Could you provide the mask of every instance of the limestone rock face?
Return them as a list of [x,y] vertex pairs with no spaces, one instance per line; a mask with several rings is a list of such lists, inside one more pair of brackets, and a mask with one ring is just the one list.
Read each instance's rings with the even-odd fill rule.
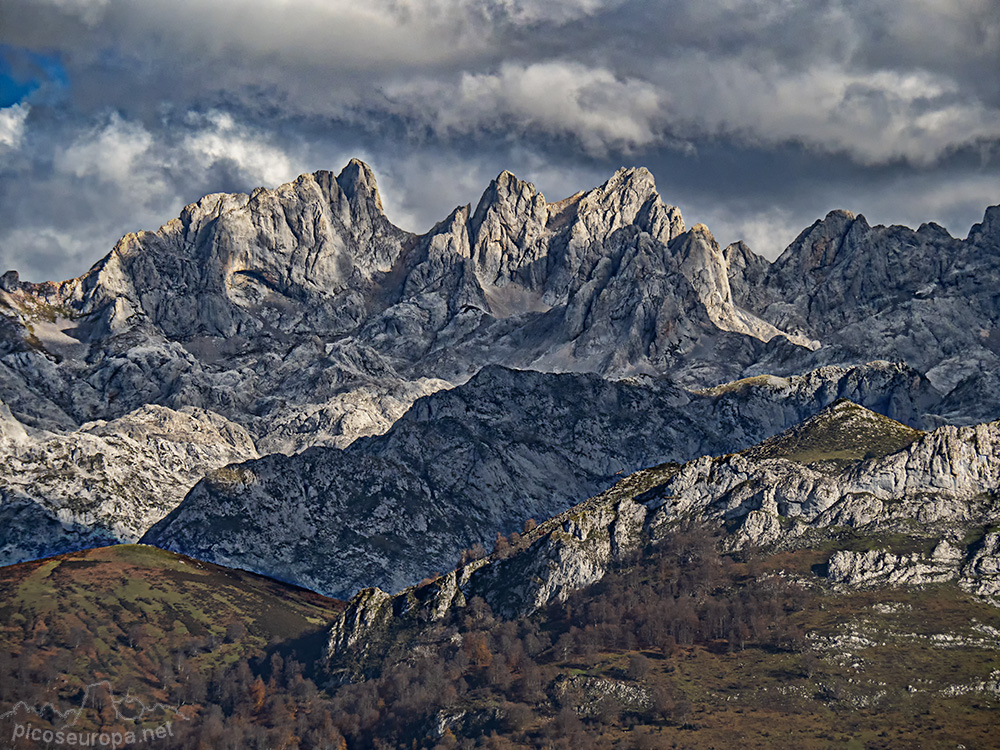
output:
[[734,301],[738,306],[746,308],[748,299],[752,297],[752,292],[757,290],[766,274],[770,264],[765,258],[756,254],[746,243],[739,241],[726,247],[723,253]]
[[328,641],[328,653],[345,653],[354,650],[364,651],[372,642],[372,636],[387,627],[391,622],[393,615],[391,596],[377,588],[370,588],[358,593],[351,601],[348,607],[335,622],[330,631]]
[[351,316],[359,314],[364,290],[378,272],[389,271],[408,236],[386,220],[370,169],[353,160],[336,179],[329,171],[303,176],[274,190],[257,189],[252,195],[210,195],[184,209],[181,216],[156,231],[126,236],[103,262],[77,283],[69,298],[88,314],[123,298],[132,310],[174,340],[200,335],[230,336],[258,332],[264,323],[252,308],[259,305],[268,308],[268,317],[282,329],[294,324],[304,311],[291,309],[284,302],[308,302],[321,308],[312,311],[321,330],[351,327]]
[[613,565],[627,560],[644,542],[645,508],[631,499],[658,474],[657,470],[637,472],[601,494],[546,521],[524,534],[519,546],[508,554],[496,554],[476,561],[438,577],[424,585],[410,587],[389,598],[381,590],[359,592],[330,629],[326,657],[334,662],[349,658],[362,661],[369,653],[378,654],[386,635],[393,624],[441,620],[455,608],[465,607],[473,597],[481,597],[496,614],[509,618],[526,615],[551,602],[563,601],[573,592],[601,579]]
[[986,534],[980,544],[969,557],[961,571],[960,586],[980,596],[991,598],[996,603],[1000,603],[1000,533],[992,531]]
[[4,519],[0,550],[0,564],[10,564],[24,559],[71,551],[95,544],[136,541],[146,530],[172,510],[206,472],[230,463],[258,457],[251,438],[243,428],[211,412],[188,407],[179,412],[158,406],[146,406],[111,422],[92,422],[70,433],[61,434],[27,429],[11,417],[5,406],[0,406],[0,517]]
[[530,289],[543,287],[547,275],[546,246],[544,235],[549,216],[549,207],[545,199],[531,184],[519,180],[509,172],[503,172],[487,188],[469,222],[470,233],[475,238],[470,250],[479,278],[487,285],[502,287],[513,282]]
[[[765,341],[783,334],[776,327],[737,307],[734,303],[729,280],[729,266],[725,255],[706,226],[698,223],[678,244],[677,251],[681,259],[680,270],[692,285],[712,322],[721,329],[743,334]],[[820,344],[800,336],[788,336],[793,342],[811,349],[819,348]],[[745,255],[739,258],[745,263],[749,261]]]
[[871,550],[863,552],[837,551],[828,562],[828,577],[832,582],[857,587],[896,585],[919,585],[942,582],[955,579],[958,575],[959,567],[963,557],[962,552],[943,540],[928,557],[916,553],[898,555],[882,550]]

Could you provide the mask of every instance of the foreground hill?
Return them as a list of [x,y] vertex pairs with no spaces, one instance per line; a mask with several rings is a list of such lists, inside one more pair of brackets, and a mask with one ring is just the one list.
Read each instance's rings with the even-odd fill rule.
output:
[[[337,693],[356,696],[403,673],[414,680],[441,660],[462,678],[460,689],[421,706],[428,718],[407,726],[429,746],[448,747],[451,739],[499,733],[498,747],[532,747],[548,741],[571,747],[743,746],[747,747],[910,746],[988,746],[996,731],[1000,689],[1000,556],[996,424],[921,432],[840,400],[802,424],[743,453],[655,467],[627,477],[608,491],[517,535],[498,541],[493,554],[392,596],[374,588],[357,594],[330,630],[327,663],[335,679],[355,683]],[[363,737],[385,736],[379,724],[369,724]]]
[[[170,750],[197,747],[378,747],[599,748],[722,747],[785,748],[947,746],[989,746],[995,734],[1000,692],[1000,616],[997,609],[950,581],[894,586],[883,580],[849,588],[813,572],[838,536],[791,550],[723,553],[726,537],[698,525],[660,529],[655,544],[634,546],[623,532],[611,543],[633,553],[615,556],[598,581],[555,597],[523,617],[505,615],[504,601],[473,596],[430,612],[420,603],[440,585],[432,581],[397,600],[406,606],[359,610],[361,596],[340,622],[363,627],[352,644],[330,639],[329,661],[322,659],[322,624],[338,617],[342,604],[256,576],[205,564],[148,547],[120,546],[0,568],[4,626],[0,630],[0,728],[16,750],[36,745],[13,736],[18,721],[59,729],[61,713],[80,712],[72,728],[111,734],[169,725],[170,733],[155,743]],[[583,559],[572,551],[593,544],[600,506],[611,494],[524,534],[524,543],[469,566],[476,573],[562,543],[568,552],[550,559],[549,567]],[[640,497],[667,467],[624,480],[616,498]],[[857,549],[901,542],[861,533],[835,542]],[[525,579],[508,568],[493,581],[515,594]]]
[[124,673],[114,669],[112,654],[126,648],[150,672],[127,675],[154,682],[162,661],[169,661],[175,652],[189,650],[195,659],[217,664],[266,646],[271,639],[292,640],[316,630],[342,609],[343,603],[251,573],[225,568],[144,545],[117,545],[53,557],[0,568],[5,653],[17,653],[23,644],[36,643],[31,656],[45,661],[47,649],[57,650],[71,644],[77,651],[78,676]]
[[[321,653],[324,625],[342,609],[342,603],[250,573],[227,569],[146,546],[118,545],[0,568],[0,720],[4,747],[33,747],[29,737],[18,745],[13,728],[18,724],[69,732],[141,732],[171,723],[171,735],[182,731],[194,719],[212,725],[206,706],[209,699],[229,705],[263,703],[268,695],[257,664],[309,663]],[[227,683],[226,691],[207,694],[214,681]]]
[[[463,743],[502,748],[618,748],[729,747],[774,748],[990,746],[997,729],[996,709],[1000,706],[1000,617],[997,610],[951,583],[906,587],[875,586],[863,591],[838,589],[810,573],[811,552],[773,555],[757,551],[737,557],[719,554],[711,532],[692,526],[663,533],[660,542],[613,566],[601,580],[525,617],[508,619],[476,597],[434,619],[379,618],[374,610],[363,616],[384,635],[374,642],[366,637],[346,651],[335,651],[331,664],[338,679],[353,681],[333,692],[336,709],[351,716],[375,695],[391,697],[402,683],[412,698],[386,704],[373,719],[348,726],[349,748],[379,741],[430,748],[461,747]],[[439,692],[427,694],[439,664],[450,679]],[[422,596],[419,589],[408,598],[411,605]]]

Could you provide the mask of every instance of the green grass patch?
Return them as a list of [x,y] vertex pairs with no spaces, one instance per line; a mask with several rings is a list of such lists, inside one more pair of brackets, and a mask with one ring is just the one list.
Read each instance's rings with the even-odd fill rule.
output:
[[883,457],[902,450],[921,437],[924,433],[845,400],[839,400],[808,420],[749,450],[747,454],[759,459],[782,458],[804,464],[819,464],[837,470],[860,460]]

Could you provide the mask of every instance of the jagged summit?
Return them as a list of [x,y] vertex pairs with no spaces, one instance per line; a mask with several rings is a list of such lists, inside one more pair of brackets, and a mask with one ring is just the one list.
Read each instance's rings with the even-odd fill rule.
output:
[[985,211],[983,222],[974,225],[970,230],[968,237],[968,241],[986,243],[993,247],[1000,247],[1000,205],[989,206]]
[[367,164],[353,157],[337,177],[337,182],[350,201],[369,200],[376,206],[378,210],[382,212],[382,204],[373,171]]
[[776,266],[789,269],[801,274],[808,274],[829,267],[843,258],[845,249],[850,247],[851,242],[862,237],[869,226],[864,217],[845,210],[835,210],[829,212],[824,219],[818,220],[796,237],[775,262]]

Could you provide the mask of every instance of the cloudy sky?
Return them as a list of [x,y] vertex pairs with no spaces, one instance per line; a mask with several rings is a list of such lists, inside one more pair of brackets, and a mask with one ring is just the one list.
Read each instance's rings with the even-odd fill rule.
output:
[[723,244],[742,238],[773,259],[803,228],[835,207],[861,212],[873,223],[941,223],[963,238],[987,205],[1000,203],[1000,1],[991,0],[366,0],[0,0],[0,271],[14,267],[30,280],[68,278],[86,271],[124,232],[156,228],[205,193],[277,185],[309,170],[339,169],[355,155],[374,166],[389,217],[404,228],[423,232],[457,205],[476,201],[491,178],[506,168],[537,185],[551,201],[601,183],[620,165],[647,165],[665,201],[680,206],[688,223],[705,222]]

